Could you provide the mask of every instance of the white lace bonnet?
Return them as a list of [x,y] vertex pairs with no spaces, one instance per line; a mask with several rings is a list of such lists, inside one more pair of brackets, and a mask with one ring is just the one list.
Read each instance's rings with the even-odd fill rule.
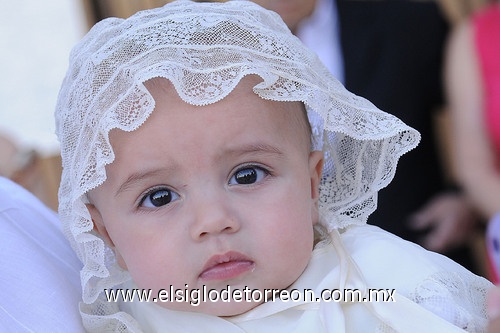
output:
[[[97,303],[103,289],[115,286],[129,277],[118,268],[104,242],[92,232],[93,224],[85,205],[87,192],[103,183],[106,178],[105,165],[112,163],[115,157],[107,134],[115,127],[130,132],[138,128],[153,111],[154,101],[142,83],[150,78],[161,77],[169,79],[183,100],[194,105],[205,105],[217,102],[227,96],[244,76],[256,73],[263,81],[254,87],[254,92],[262,98],[280,101],[300,101],[305,104],[313,129],[313,142],[316,148],[322,145],[325,156],[325,169],[321,184],[320,210],[324,226],[330,230],[365,223],[369,214],[375,210],[377,191],[386,186],[393,177],[399,157],[417,145],[420,135],[394,117],[381,111],[368,101],[349,92],[332,76],[316,56],[292,35],[279,16],[248,1],[231,1],[224,3],[198,3],[180,0],[156,9],[140,12],[127,19],[110,18],[97,23],[71,52],[69,68],[61,88],[55,114],[63,164],[63,170],[59,196],[59,211],[65,233],[84,265],[81,273],[84,303]],[[100,313],[112,312],[100,307]]]

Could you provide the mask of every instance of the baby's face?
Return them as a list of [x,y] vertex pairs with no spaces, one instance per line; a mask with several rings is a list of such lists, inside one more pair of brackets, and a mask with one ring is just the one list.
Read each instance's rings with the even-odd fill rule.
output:
[[[107,181],[89,194],[92,203],[89,208],[97,230],[114,249],[121,266],[128,270],[139,289],[152,289],[154,297],[160,289],[212,289],[244,289],[287,288],[302,274],[309,260],[313,246],[313,225],[318,222],[317,206],[322,157],[320,152],[310,152],[300,103],[265,101],[250,90],[258,81],[253,77],[244,78],[232,93],[220,102],[206,106],[192,106],[182,101],[168,81],[161,79],[146,84],[156,102],[155,111],[140,128],[131,133],[113,129],[109,136],[115,153],[115,161],[106,167]],[[259,303],[233,302],[208,302],[193,306],[185,302],[160,302],[156,303],[170,309],[201,312],[221,316],[230,316],[248,311]]]

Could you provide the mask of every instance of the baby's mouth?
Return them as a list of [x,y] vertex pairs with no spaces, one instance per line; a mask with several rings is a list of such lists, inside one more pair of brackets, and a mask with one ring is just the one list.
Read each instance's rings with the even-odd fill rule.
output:
[[201,273],[199,274],[199,278],[203,280],[228,280],[239,276],[254,269],[255,263],[250,259],[239,252],[231,251],[224,254],[212,256],[206,263],[203,268]]

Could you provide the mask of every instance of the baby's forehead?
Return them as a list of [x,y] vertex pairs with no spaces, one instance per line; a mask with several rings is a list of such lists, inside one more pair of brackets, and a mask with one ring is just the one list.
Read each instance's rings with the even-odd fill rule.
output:
[[[154,126],[155,113],[164,112],[168,114],[160,122],[176,122],[188,131],[190,127],[189,120],[195,122],[201,113],[224,113],[227,118],[213,117],[213,121],[230,122],[228,118],[239,118],[244,119],[248,116],[258,118],[256,122],[247,122],[248,126],[261,126],[264,122],[276,131],[288,136],[293,136],[305,141],[309,146],[311,132],[307,114],[303,103],[299,101],[280,101],[264,99],[255,92],[254,87],[263,81],[258,75],[247,75],[240,80],[231,92],[219,101],[205,105],[192,105],[182,99],[173,83],[167,79],[159,77],[143,82],[155,102],[155,107],[151,116],[152,120],[147,120],[145,124],[152,124],[146,127]],[[301,132],[305,135],[296,135]]]
[[144,83],[153,98],[155,103],[153,111],[143,124],[133,131],[129,132],[115,129],[110,132],[110,141],[118,162],[128,155],[144,156],[140,159],[144,162],[149,151],[161,151],[160,155],[178,156],[177,152],[188,151],[195,151],[208,143],[210,148],[219,147],[215,155],[222,154],[225,150],[236,152],[242,147],[256,147],[261,145],[276,148],[293,146],[308,155],[310,151],[310,133],[306,127],[306,115],[301,102],[289,102],[265,100],[253,91],[253,87],[260,82],[258,77],[244,77],[226,97],[217,102],[200,106],[190,104],[181,99],[173,84],[167,80],[157,78]]

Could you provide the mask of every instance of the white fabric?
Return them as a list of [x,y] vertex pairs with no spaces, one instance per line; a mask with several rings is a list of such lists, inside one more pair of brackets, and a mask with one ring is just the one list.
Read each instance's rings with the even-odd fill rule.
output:
[[81,289],[79,275],[81,264],[61,232],[59,221],[55,213],[45,206],[32,194],[6,178],[0,177],[0,332],[83,332],[78,303],[81,298]]
[[[325,156],[325,166],[320,186],[320,206],[321,222],[334,239],[340,230],[366,224],[367,217],[376,207],[377,192],[388,184],[393,177],[399,157],[417,145],[420,135],[396,118],[379,110],[368,101],[350,93],[333,77],[313,52],[303,46],[299,39],[292,35],[279,16],[248,1],[232,1],[224,3],[196,3],[180,0],[157,9],[137,13],[127,20],[112,18],[99,22],[71,52],[69,68],[61,89],[56,109],[56,127],[61,143],[63,171],[59,197],[61,218],[66,236],[84,265],[81,274],[83,289],[83,302],[80,307],[86,328],[91,331],[140,332],[136,321],[115,303],[106,302],[102,289],[115,287],[130,280],[129,274],[118,267],[111,251],[92,231],[93,225],[85,205],[87,192],[103,183],[106,178],[105,166],[115,160],[108,134],[113,127],[132,132],[140,126],[154,110],[154,101],[143,83],[151,78],[162,77],[170,79],[182,100],[194,105],[205,105],[217,102],[229,94],[244,76],[256,73],[263,81],[254,87],[254,92],[262,98],[279,101],[303,101],[313,125],[314,147],[322,146]],[[455,274],[444,272],[442,288],[428,294],[436,297],[456,287],[453,281]],[[366,252],[363,265],[373,265],[379,258]],[[403,283],[412,275],[405,271],[398,275]],[[394,313],[391,309],[378,306],[376,311]],[[332,306],[334,317],[342,314],[339,308]],[[354,255],[358,240],[353,237],[354,247],[348,249]],[[342,261],[339,268],[343,274],[347,265]],[[338,255],[347,261],[350,256]],[[400,256],[398,260],[410,257]],[[476,282],[472,279],[465,284]]]
[[335,78],[344,84],[344,70],[343,59],[340,41],[340,34],[339,29],[338,14],[336,6],[336,0],[317,0],[313,14],[306,19],[300,22],[296,30],[296,34],[305,45],[315,52]]
[[[137,319],[145,332],[223,332],[227,333],[252,332],[292,333],[297,332],[399,332],[403,333],[484,332],[487,324],[483,300],[485,290],[492,286],[487,280],[477,277],[445,257],[425,250],[373,226],[354,226],[340,235],[333,236],[333,243],[321,244],[314,250],[312,259],[303,275],[288,290],[310,288],[316,290],[317,297],[323,289],[359,288],[396,289],[395,302],[367,302],[349,303],[323,302],[315,303],[295,302],[268,302],[242,315],[227,319],[196,313],[171,311],[152,303],[123,303],[122,307]],[[136,288],[132,282],[125,287]],[[456,288],[448,291],[450,285]]]

